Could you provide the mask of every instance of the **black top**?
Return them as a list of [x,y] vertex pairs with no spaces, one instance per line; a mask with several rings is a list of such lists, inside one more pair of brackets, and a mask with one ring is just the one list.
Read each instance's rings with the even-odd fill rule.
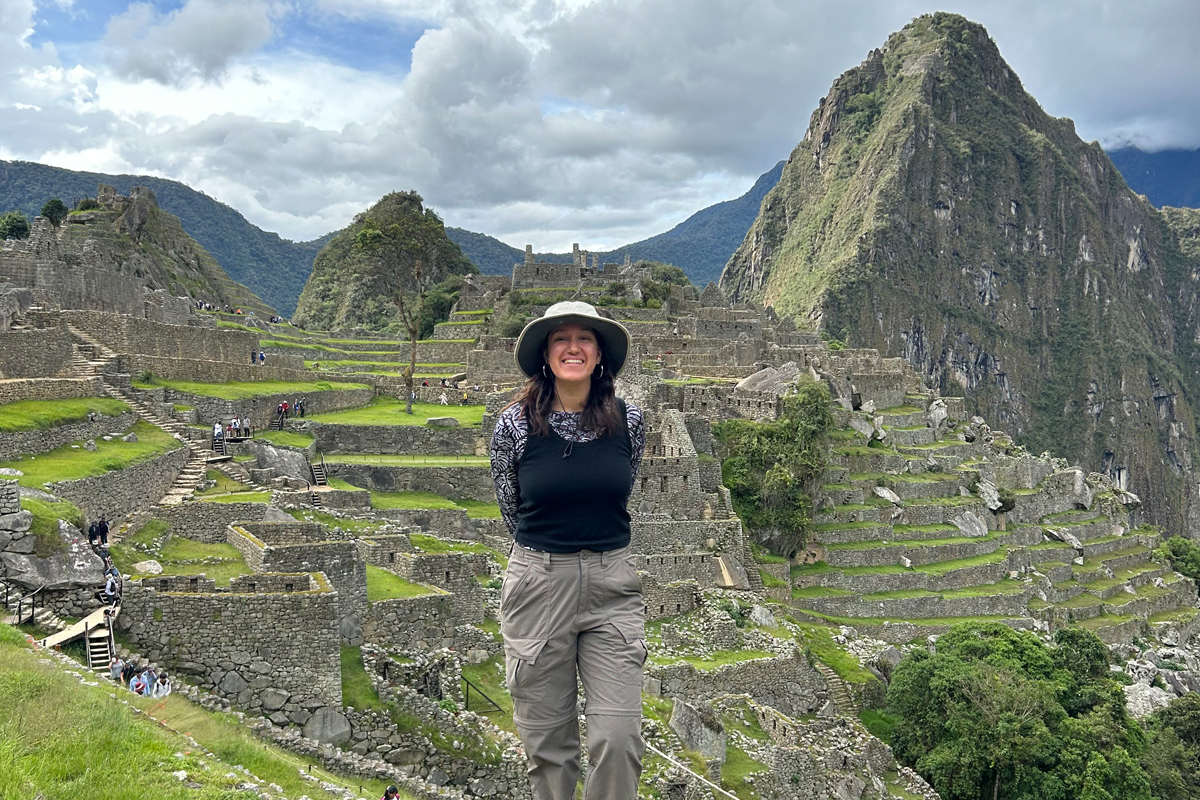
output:
[[[630,540],[630,516],[626,507],[632,484],[631,445],[627,424],[623,424],[617,433],[605,435],[590,442],[569,442],[552,430],[547,437],[530,434],[517,469],[520,494],[516,540],[519,545],[553,553],[571,553],[583,550],[606,551],[627,546]],[[623,422],[626,414],[625,402],[618,400]]]

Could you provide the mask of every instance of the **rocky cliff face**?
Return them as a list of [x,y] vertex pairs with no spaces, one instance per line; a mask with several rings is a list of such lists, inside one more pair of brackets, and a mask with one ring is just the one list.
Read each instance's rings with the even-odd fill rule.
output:
[[[431,209],[423,208],[421,197],[414,192],[398,192],[387,195],[366,212],[358,215],[350,226],[336,234],[314,260],[313,270],[300,297],[293,320],[297,325],[318,330],[334,330],[353,327],[400,330],[398,308],[390,296],[392,288],[399,283],[415,291],[410,274],[399,280],[389,270],[411,270],[414,260],[421,261],[422,285],[428,286],[452,274],[466,274],[479,272],[447,236],[442,222]],[[390,240],[404,244],[389,257],[357,246],[360,232],[368,228],[387,233]]]
[[983,28],[953,14],[921,16],[837,80],[812,116],[806,136],[790,156],[779,185],[765,198],[758,218],[722,274],[722,287],[736,299],[761,301],[852,344],[903,356],[945,394],[965,394],[980,414],[1004,426],[1034,453],[1049,449],[1113,477],[1143,497],[1146,519],[1182,531],[1197,495],[1194,471],[1195,421],[1189,398],[1200,397],[1196,297],[1200,263],[1181,249],[1179,231],[1188,229],[1186,214],[1175,225],[1128,187],[1098,145],[1081,142],[1069,120],[1052,118],[1028,95]]

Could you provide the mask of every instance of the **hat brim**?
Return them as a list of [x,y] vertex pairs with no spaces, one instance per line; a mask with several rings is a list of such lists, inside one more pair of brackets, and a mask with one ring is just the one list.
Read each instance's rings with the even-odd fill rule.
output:
[[515,359],[520,370],[529,378],[540,372],[543,363],[542,356],[543,344],[550,333],[563,324],[578,323],[595,331],[604,357],[604,362],[615,378],[622,371],[631,348],[631,338],[627,329],[619,323],[609,319],[582,314],[567,314],[559,316],[539,318],[527,324],[518,338],[515,349]]

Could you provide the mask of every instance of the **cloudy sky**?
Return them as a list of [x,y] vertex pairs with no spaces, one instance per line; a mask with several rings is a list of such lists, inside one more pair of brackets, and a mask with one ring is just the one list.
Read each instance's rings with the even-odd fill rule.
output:
[[1192,39],[1200,27],[1200,4],[1192,0],[981,0],[936,4],[893,0],[206,0],[0,0],[0,158],[31,160],[81,170],[143,173],[178,179],[234,207],[259,226],[302,241],[338,228],[389,190],[416,189],[451,224],[492,234],[518,247],[530,241],[540,250],[566,249],[574,240],[593,250],[623,244],[667,229],[703,206],[739,195],[800,141],[816,103],[836,77],[919,13],[954,9],[986,25],[1002,52],[1050,114],[1075,118],[1080,135],[1110,146],[1130,142],[1148,149],[1200,147],[1200,51]]

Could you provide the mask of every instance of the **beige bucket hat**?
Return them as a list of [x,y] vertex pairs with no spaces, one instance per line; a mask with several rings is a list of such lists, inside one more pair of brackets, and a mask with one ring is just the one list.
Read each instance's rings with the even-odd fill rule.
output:
[[549,306],[542,317],[527,324],[518,338],[515,349],[516,364],[526,376],[531,377],[541,371],[543,346],[548,335],[557,327],[566,323],[579,323],[594,330],[598,339],[606,368],[611,371],[614,377],[619,374],[627,359],[631,346],[631,338],[627,329],[615,321],[601,316],[595,307],[588,303],[577,301],[565,301]]

